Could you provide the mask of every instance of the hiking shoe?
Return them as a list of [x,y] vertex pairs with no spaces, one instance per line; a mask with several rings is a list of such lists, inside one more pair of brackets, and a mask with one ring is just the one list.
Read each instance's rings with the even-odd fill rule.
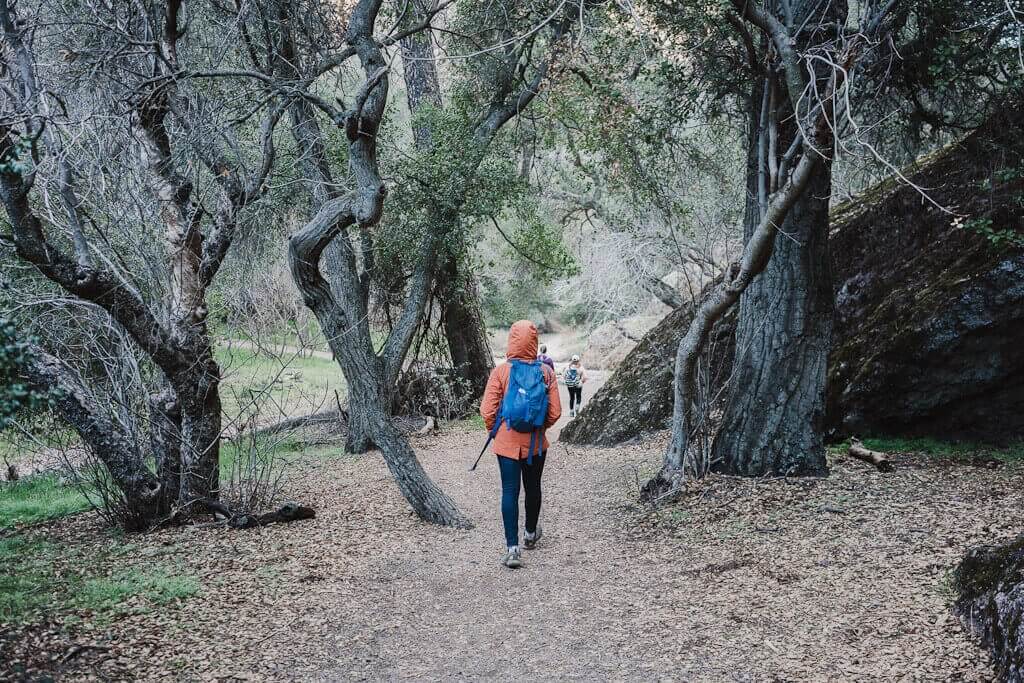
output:
[[570,417],[573,418],[576,416],[576,412],[575,409],[571,409],[570,412]]
[[541,538],[543,534],[542,527],[538,524],[536,531],[533,535],[526,531],[525,536],[524,545],[525,549],[534,549],[537,543]]
[[520,568],[522,565],[521,552],[518,546],[516,546],[508,549],[502,559],[502,564],[511,569]]

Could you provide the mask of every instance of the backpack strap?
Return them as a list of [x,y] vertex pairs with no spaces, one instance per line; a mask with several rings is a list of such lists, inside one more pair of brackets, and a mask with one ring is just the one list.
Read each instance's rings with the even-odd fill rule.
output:
[[534,452],[538,434],[539,430],[535,429],[531,433],[530,443],[528,452],[527,465],[532,465]]

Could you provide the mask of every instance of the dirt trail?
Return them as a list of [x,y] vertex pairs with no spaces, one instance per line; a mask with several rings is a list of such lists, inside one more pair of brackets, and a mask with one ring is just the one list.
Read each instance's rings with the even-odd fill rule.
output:
[[[492,456],[487,455],[475,474],[465,471],[483,443],[483,433],[464,433],[458,448],[444,449],[443,457],[427,457],[424,463],[439,485],[452,494],[477,525],[472,532],[456,533],[428,529],[415,537],[398,539],[393,554],[383,557],[371,572],[380,575],[383,589],[373,597],[377,614],[385,615],[396,628],[385,629],[371,647],[355,655],[343,665],[323,671],[324,679],[341,680],[354,675],[368,679],[587,679],[621,670],[624,661],[617,655],[629,630],[601,629],[603,620],[643,600],[642,567],[621,551],[607,527],[606,500],[599,490],[606,473],[593,462],[581,465],[563,445],[553,445],[545,471],[542,522],[546,533],[538,549],[525,552],[526,567],[512,572],[498,565],[504,543],[498,508],[500,479]],[[593,373],[584,396],[592,395],[605,379],[604,373]],[[567,418],[548,434],[553,442]],[[569,405],[562,385],[562,403]]]
[[[119,571],[125,561],[144,570],[153,562],[172,562],[199,580],[201,591],[174,610],[131,613],[88,633],[72,634],[62,647],[99,640],[106,650],[70,658],[62,678],[69,680],[353,681],[452,680],[592,681],[990,680],[986,655],[969,640],[949,611],[948,571],[970,546],[1011,537],[1024,527],[1024,466],[1012,464],[993,470],[920,457],[898,457],[896,472],[884,476],[848,457],[831,458],[829,478],[793,481],[712,477],[677,504],[657,513],[637,506],[636,484],[656,469],[664,443],[658,440],[608,450],[552,446],[544,476],[543,539],[520,570],[503,569],[498,474],[490,455],[473,474],[466,471],[486,437],[482,430],[451,426],[441,434],[413,441],[426,470],[477,524],[470,532],[439,528],[417,520],[399,494],[379,454],[321,456],[304,462],[288,493],[317,508],[317,519],[244,532],[195,527],[171,528],[131,539],[131,550],[96,571]],[[53,542],[82,547],[110,541],[97,519],[79,515],[40,531]],[[584,394],[591,397],[605,375],[594,372]],[[38,650],[30,638],[24,651]]]
[[[504,545],[498,509],[498,469],[486,460],[473,475],[464,471],[482,443],[483,433],[471,432],[417,445],[426,469],[478,525],[469,533],[417,525],[415,533],[390,536],[389,552],[379,555],[365,570],[380,585],[346,606],[335,662],[311,676],[321,680],[738,680],[876,680],[882,678],[986,680],[987,660],[949,616],[943,575],[963,551],[950,546],[993,531],[1003,503],[990,499],[969,512],[971,496],[951,481],[947,489],[906,472],[892,501],[869,489],[879,480],[861,465],[840,461],[830,482],[838,489],[818,493],[816,481],[761,491],[753,481],[720,493],[724,501],[697,510],[709,518],[693,535],[634,531],[637,463],[652,469],[659,460],[660,445],[602,451],[554,445],[545,471],[542,522],[546,532],[539,549],[524,552],[526,567],[512,571],[497,564]],[[884,504],[870,512],[845,496],[859,487],[870,507],[880,495]],[[918,503],[902,499],[923,484],[936,499]],[[743,512],[729,508],[745,498],[750,526],[744,533]],[[592,396],[606,374],[595,372],[585,395]],[[835,501],[867,513],[850,520]],[[1008,523],[1009,530],[1022,525],[1019,510]],[[948,515],[936,522],[934,505]],[[1002,495],[1009,490],[984,483]]]

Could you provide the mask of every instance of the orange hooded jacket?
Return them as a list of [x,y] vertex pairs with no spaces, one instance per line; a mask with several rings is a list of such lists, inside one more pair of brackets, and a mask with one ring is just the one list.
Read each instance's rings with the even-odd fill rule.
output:
[[[511,369],[511,363],[504,363],[491,371],[481,403],[480,412],[488,431],[493,428],[502,401],[506,392]],[[513,324],[509,332],[507,358],[531,362],[537,360],[538,342],[538,333],[535,325],[531,321],[522,320]],[[524,459],[528,458],[531,434],[507,429],[503,424],[494,438],[493,451],[496,455],[514,459]],[[561,408],[556,374],[550,368],[542,364],[541,368],[547,385],[549,402],[547,415],[544,424],[545,431],[557,422],[561,415]],[[550,446],[545,433],[543,440],[544,451]]]

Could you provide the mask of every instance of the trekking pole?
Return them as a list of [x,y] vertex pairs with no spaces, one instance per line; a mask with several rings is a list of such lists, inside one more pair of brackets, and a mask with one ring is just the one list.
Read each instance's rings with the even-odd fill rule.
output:
[[469,469],[470,472],[475,471],[476,468],[487,448],[493,439],[493,434],[488,436],[489,437],[485,443],[478,457],[474,463]]

